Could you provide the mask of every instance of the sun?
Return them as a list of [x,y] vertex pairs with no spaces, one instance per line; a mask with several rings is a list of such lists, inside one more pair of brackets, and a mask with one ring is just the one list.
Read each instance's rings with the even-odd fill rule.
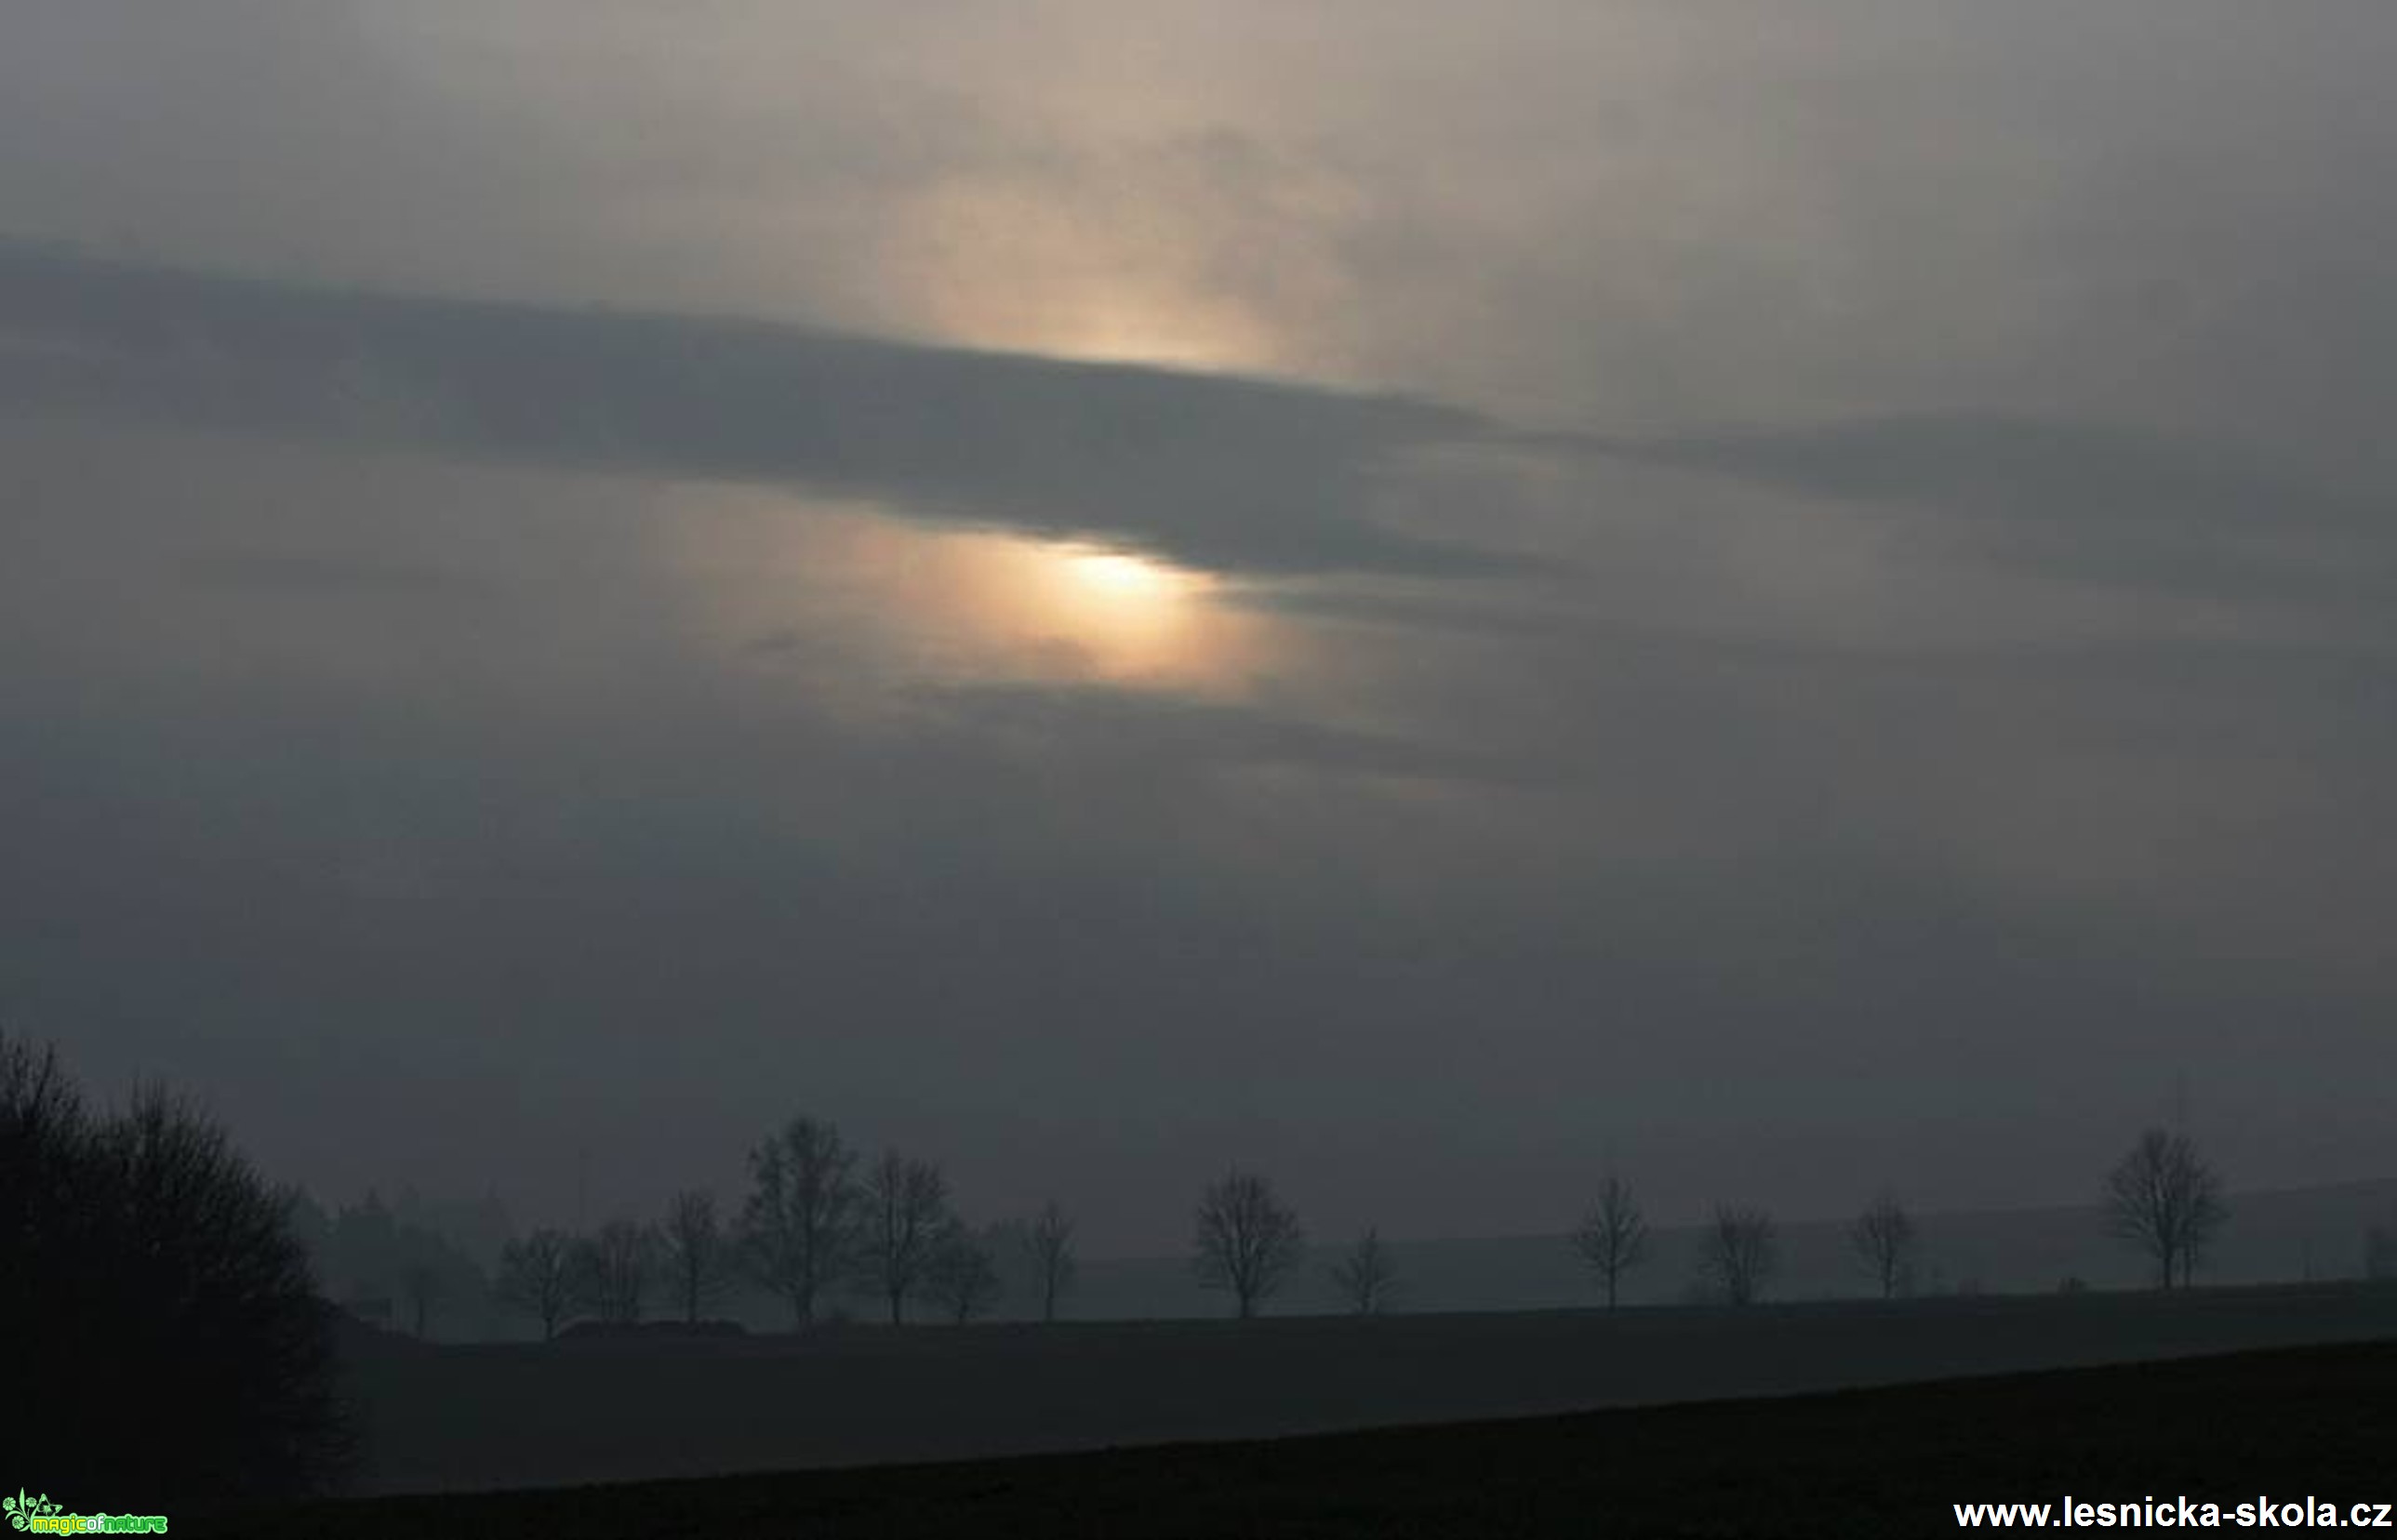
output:
[[1176,597],[1182,586],[1173,572],[1148,559],[1123,552],[1103,551],[1073,551],[1065,556],[1066,569],[1077,583],[1098,597],[1129,605],[1167,604]]
[[1024,595],[1042,633],[1070,644],[1111,673],[1132,674],[1182,671],[1200,663],[1209,649],[1210,621],[1206,575],[1130,551],[1103,545],[1072,544],[1028,551],[1032,563]]

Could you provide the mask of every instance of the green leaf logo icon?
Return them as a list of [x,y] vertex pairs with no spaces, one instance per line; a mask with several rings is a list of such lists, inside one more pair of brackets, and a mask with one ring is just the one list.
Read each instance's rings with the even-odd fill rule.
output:
[[11,1527],[20,1530],[29,1529],[31,1518],[60,1512],[60,1505],[47,1498],[47,1494],[28,1497],[21,1489],[15,1496],[0,1499],[0,1510],[7,1514]]

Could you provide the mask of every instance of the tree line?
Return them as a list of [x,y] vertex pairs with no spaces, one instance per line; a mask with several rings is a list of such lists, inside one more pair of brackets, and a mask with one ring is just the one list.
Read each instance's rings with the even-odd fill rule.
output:
[[912,1305],[929,1304],[957,1325],[989,1313],[1001,1294],[999,1250],[1012,1246],[1028,1265],[1042,1319],[1054,1320],[1078,1269],[1075,1222],[1055,1200],[1015,1224],[976,1229],[956,1212],[942,1164],[891,1149],[866,1162],[830,1122],[799,1116],[749,1153],[750,1190],[738,1212],[721,1212],[714,1195],[698,1189],[678,1192],[657,1220],[611,1219],[585,1236],[543,1227],[502,1247],[495,1290],[502,1302],[539,1322],[545,1340],[577,1319],[630,1326],[659,1307],[692,1325],[743,1280],[783,1300],[799,1328],[817,1323],[837,1293],[864,1290],[878,1297],[893,1325],[906,1321]]
[[[797,1327],[817,1323],[835,1295],[868,1292],[900,1325],[919,1304],[961,1325],[990,1312],[1001,1295],[999,1252],[1012,1249],[1027,1267],[1040,1319],[1054,1321],[1078,1271],[1074,1221],[1054,1199],[1028,1219],[976,1230],[955,1214],[943,1166],[891,1149],[867,1163],[831,1123],[800,1116],[749,1154],[750,1189],[738,1213],[723,1215],[710,1193],[679,1192],[658,1221],[612,1220],[586,1237],[542,1228],[503,1247],[496,1292],[502,1302],[538,1321],[546,1339],[578,1318],[629,1325],[655,1309],[694,1324],[742,1280],[784,1300]],[[2149,1129],[2107,1176],[2102,1192],[2108,1231],[2139,1249],[2154,1265],[2160,1288],[2186,1287],[2227,1216],[2221,1177],[2185,1133]],[[1235,1167],[1205,1186],[1194,1210],[1190,1261],[1198,1283],[1227,1294],[1236,1318],[1253,1317],[1301,1271],[1308,1252],[1304,1226],[1267,1176]],[[1738,1307],[1765,1299],[1782,1266],[1779,1230],[1768,1209],[1721,1201],[1699,1226],[1691,1294]],[[1618,1306],[1626,1280],[1653,1260],[1649,1224],[1630,1183],[1611,1173],[1567,1239],[1609,1309]],[[1924,1238],[1909,1209],[1886,1190],[1860,1210],[1844,1233],[1855,1267],[1882,1299],[1916,1292]],[[1362,1317],[1386,1313],[1399,1297],[1400,1274],[1392,1250],[1372,1225],[1327,1263],[1323,1277],[1348,1310]]]
[[[2108,1234],[2137,1249],[2154,1267],[2158,1288],[2186,1287],[2229,1216],[2222,1176],[2185,1132],[2150,1127],[2108,1173],[2101,1189],[2101,1211]],[[1761,1208],[1726,1202],[1716,1205],[1700,1231],[1696,1266],[1697,1292],[1736,1306],[1762,1299],[1781,1264],[1778,1233],[1771,1212]],[[1611,1174],[1569,1240],[1611,1309],[1617,1304],[1622,1279],[1649,1258],[1648,1226],[1628,1184]],[[1895,1299],[1915,1291],[1923,1238],[1912,1214],[1894,1193],[1885,1190],[1870,1200],[1847,1226],[1845,1236],[1854,1262],[1884,1299]],[[2387,1243],[2376,1230],[2367,1251]]]
[[[2228,1216],[2222,1178],[2185,1133],[2150,1128],[2109,1173],[2103,1185],[2103,1212],[2109,1234],[2136,1247],[2155,1265],[2160,1288],[2185,1287]],[[1298,1217],[1265,1176],[1235,1169],[1207,1187],[1197,1209],[1191,1262],[1200,1283],[1230,1292],[1236,1316],[1250,1318],[1300,1269],[1306,1247]],[[1693,1287],[1695,1294],[1738,1307],[1762,1300],[1780,1267],[1779,1230],[1769,1210],[1725,1201],[1716,1204],[1699,1232]],[[1611,1173],[1567,1240],[1611,1311],[1618,1306],[1625,1279],[1651,1260],[1650,1227],[1630,1184]],[[1922,1239],[1914,1217],[1895,1194],[1884,1190],[1849,1224],[1845,1236],[1855,1264],[1885,1300],[1914,1292]],[[1369,1226],[1326,1267],[1327,1279],[1351,1314],[1383,1314],[1399,1294],[1399,1270],[1377,1227]],[[2368,1246],[2397,1273],[2397,1239],[2376,1230]]]

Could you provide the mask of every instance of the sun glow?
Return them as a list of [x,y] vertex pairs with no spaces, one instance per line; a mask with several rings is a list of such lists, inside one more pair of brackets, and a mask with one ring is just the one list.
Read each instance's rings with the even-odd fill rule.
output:
[[1208,615],[1205,577],[1134,553],[1101,547],[1028,547],[1024,599],[1043,631],[1078,646],[1108,669],[1136,673],[1185,668],[1204,657]]
[[[1218,280],[1214,251],[1229,237],[1185,201],[1153,193],[1116,194],[1084,190],[1065,196],[1054,186],[971,180],[943,185],[910,204],[909,265],[898,314],[909,330],[939,341],[1067,359],[1206,372],[1280,370],[1291,367],[1276,328],[1255,304]],[[1236,241],[1230,248],[1247,254],[1248,244]]]
[[1068,553],[1064,558],[1072,576],[1099,597],[1130,605],[1169,603],[1178,596],[1177,574],[1144,557],[1113,551],[1080,551]]
[[681,489],[686,517],[673,523],[672,560],[703,592],[723,644],[783,677],[815,667],[821,690],[850,691],[866,673],[855,661],[867,656],[891,676],[1083,682],[1205,692],[1239,690],[1286,640],[1228,596],[1225,578],[1105,541],[1055,541],[995,531],[929,529],[889,517],[865,505],[807,503],[747,489]]

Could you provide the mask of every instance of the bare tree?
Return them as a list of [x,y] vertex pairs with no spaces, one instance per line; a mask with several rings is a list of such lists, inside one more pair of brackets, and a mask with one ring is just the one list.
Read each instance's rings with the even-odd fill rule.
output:
[[1268,1179],[1234,1169],[1206,1188],[1195,1215],[1194,1270],[1202,1287],[1229,1290],[1234,1294],[1237,1316],[1248,1319],[1298,1265],[1304,1252],[1304,1236],[1295,1212],[1278,1199]]
[[1397,1287],[1396,1265],[1378,1235],[1377,1227],[1369,1226],[1353,1245],[1329,1270],[1332,1280],[1354,1314],[1366,1317],[1385,1313]]
[[1023,1233],[1023,1246],[1032,1268],[1035,1284],[1041,1297],[1042,1320],[1054,1322],[1061,1297],[1070,1289],[1078,1267],[1075,1249],[1075,1224],[1053,1199],[1028,1223]]
[[582,1297],[600,1320],[612,1324],[632,1324],[641,1319],[649,1289],[660,1275],[661,1241],[652,1226],[624,1218],[607,1222],[577,1249],[576,1276]]
[[315,1293],[306,1253],[290,1228],[291,1206],[267,1185],[210,1117],[157,1086],[139,1089],[122,1112],[94,1115],[51,1050],[0,1035],[0,1320],[7,1323],[7,1369],[28,1414],[8,1417],[8,1456],[65,1492],[140,1492],[162,1507],[275,1501],[336,1484],[355,1451],[338,1394],[331,1313]]
[[1609,1310],[1616,1308],[1620,1277],[1645,1260],[1649,1234],[1646,1222],[1628,1185],[1610,1174],[1600,1188],[1599,1198],[1571,1239],[1573,1246],[1604,1291]]
[[2185,1133],[2150,1127],[2108,1176],[2103,1199],[2109,1233],[2138,1247],[2156,1263],[2161,1288],[2189,1285],[2200,1256],[2228,1216],[2221,1178]]
[[1745,1306],[1760,1299],[1776,1268],[1778,1260],[1777,1234],[1770,1213],[1761,1208],[1719,1204],[1701,1238],[1699,1275],[1728,1304]]
[[697,1323],[702,1310],[721,1299],[731,1279],[732,1251],[720,1224],[713,1195],[693,1190],[677,1193],[670,1201],[661,1232],[663,1269],[687,1323]]
[[1878,1285],[1884,1299],[1891,1299],[1912,1288],[1914,1259],[1920,1239],[1914,1220],[1894,1194],[1884,1192],[1867,1207],[1850,1227],[1849,1241],[1860,1265]]
[[572,1310],[576,1300],[575,1251],[570,1239],[558,1230],[544,1228],[502,1245],[495,1292],[502,1303],[541,1321],[544,1340],[554,1339],[558,1328]]
[[854,1176],[855,1157],[832,1124],[800,1117],[756,1148],[749,1158],[754,1185],[741,1221],[741,1243],[745,1261],[759,1282],[788,1299],[799,1326],[812,1324],[819,1299],[856,1271],[864,1238],[864,1196]]
[[443,1280],[437,1269],[430,1262],[420,1260],[411,1263],[403,1268],[400,1281],[403,1296],[411,1310],[414,1334],[421,1339],[426,1336],[431,1312],[443,1297]]
[[924,1279],[950,1221],[947,1210],[947,1185],[940,1167],[934,1162],[909,1158],[893,1149],[886,1152],[870,1172],[867,1183],[868,1233],[873,1275],[888,1305],[892,1325],[903,1324],[906,1298]]
[[992,1309],[1002,1290],[990,1238],[977,1235],[961,1224],[951,1223],[944,1229],[934,1245],[924,1280],[925,1292],[957,1325],[963,1325]]

